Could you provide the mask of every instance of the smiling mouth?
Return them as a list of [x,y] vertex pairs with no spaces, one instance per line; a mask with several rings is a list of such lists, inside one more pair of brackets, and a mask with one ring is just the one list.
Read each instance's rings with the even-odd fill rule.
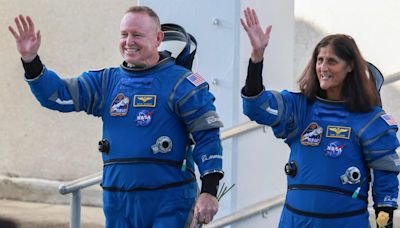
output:
[[327,75],[321,74],[321,79],[323,80],[327,80],[333,77],[331,75]]
[[138,52],[139,50],[139,48],[125,48],[125,52],[128,54],[133,54]]

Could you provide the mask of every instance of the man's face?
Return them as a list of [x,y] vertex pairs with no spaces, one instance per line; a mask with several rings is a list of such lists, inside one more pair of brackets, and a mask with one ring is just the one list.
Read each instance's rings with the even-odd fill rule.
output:
[[139,66],[150,67],[154,65],[158,62],[159,57],[157,49],[161,42],[163,38],[163,33],[159,31],[158,25],[150,16],[143,12],[131,13],[131,12],[124,15],[120,25],[120,45],[119,45],[121,54],[126,62],[131,65],[135,66]]

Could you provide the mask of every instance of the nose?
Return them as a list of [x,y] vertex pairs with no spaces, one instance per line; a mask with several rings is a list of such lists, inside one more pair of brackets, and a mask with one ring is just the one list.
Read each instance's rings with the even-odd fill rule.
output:
[[327,71],[328,70],[328,66],[326,61],[322,61],[321,65],[320,66],[322,71]]
[[128,35],[126,39],[126,44],[129,45],[133,44],[134,43],[134,39],[133,35],[129,34]]

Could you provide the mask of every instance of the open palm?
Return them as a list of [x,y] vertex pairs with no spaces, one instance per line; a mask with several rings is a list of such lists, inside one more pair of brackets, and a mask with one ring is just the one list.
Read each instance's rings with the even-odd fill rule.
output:
[[250,42],[252,46],[253,51],[252,56],[252,60],[257,62],[262,60],[265,49],[267,46],[269,42],[270,36],[270,34],[272,27],[271,25],[267,26],[266,30],[264,32],[260,24],[256,13],[255,10],[248,8],[244,10],[245,17],[245,21],[242,19],[240,19],[241,23],[247,34],[250,40]]
[[11,26],[7,27],[14,37],[15,38],[18,52],[21,54],[22,59],[26,62],[31,62],[36,56],[41,43],[41,37],[39,31],[35,33],[35,29],[34,24],[30,17],[28,15],[25,19],[22,15],[15,18],[15,21],[18,32]]

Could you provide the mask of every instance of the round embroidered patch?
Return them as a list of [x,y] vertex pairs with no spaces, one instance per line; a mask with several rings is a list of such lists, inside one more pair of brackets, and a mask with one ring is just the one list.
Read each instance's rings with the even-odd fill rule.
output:
[[152,111],[146,110],[142,110],[137,114],[136,121],[137,126],[148,126],[151,122],[152,118],[152,114],[154,113],[153,109]]
[[343,149],[345,145],[339,145],[339,143],[337,142],[333,142],[329,144],[326,149],[325,148],[326,153],[325,155],[329,157],[336,158],[340,156],[343,152]]

